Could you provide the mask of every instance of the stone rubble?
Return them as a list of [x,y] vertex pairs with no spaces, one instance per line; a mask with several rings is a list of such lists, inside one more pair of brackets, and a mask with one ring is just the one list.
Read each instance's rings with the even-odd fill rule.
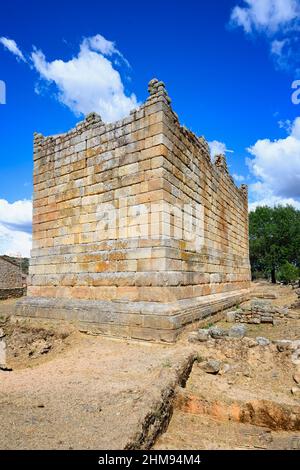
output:
[[267,346],[271,344],[270,340],[264,337],[258,337],[257,336],[256,341],[259,346]]
[[245,325],[235,325],[237,326],[233,326],[228,332],[228,336],[231,338],[242,338],[246,335],[247,329]]
[[205,363],[200,363],[200,365],[201,369],[207,373],[212,374],[218,374],[220,370],[222,365],[221,361],[216,360],[212,359],[208,359],[210,360],[203,362]]
[[[189,342],[201,344],[202,342],[208,348],[213,350],[218,346],[222,350],[226,357],[231,358],[234,356],[230,350],[236,341],[237,341],[248,349],[257,347],[260,348],[269,348],[275,353],[287,353],[290,358],[291,363],[299,369],[292,378],[300,389],[300,340],[271,340],[267,338],[259,336],[255,338],[247,337],[247,328],[243,323],[241,325],[235,325],[226,330],[217,326],[215,326],[205,329],[199,329],[189,334],[188,339]],[[222,370],[223,364],[219,364],[219,368],[218,372],[214,362],[208,361],[200,365],[207,373],[218,373]],[[224,373],[228,370],[226,366]]]
[[193,343],[209,341],[211,339],[217,340],[222,339],[241,339],[245,337],[247,330],[246,325],[234,325],[228,330],[215,326],[205,329],[199,329],[196,331],[189,334],[188,340]]
[[236,319],[236,311],[231,311],[226,313],[226,321],[229,323],[234,323]]
[[227,335],[227,331],[224,329],[220,328],[216,326],[214,326],[209,329],[209,334],[213,339],[217,339],[222,338]]
[[241,307],[235,310],[226,313],[226,322],[233,322],[253,324],[258,324],[265,323],[276,324],[276,322],[280,321],[288,317],[289,313],[288,307],[281,307],[273,306],[271,302],[267,300],[253,299],[250,304],[250,306]]
[[291,309],[300,309],[300,289],[296,289],[295,292],[297,295],[298,299],[291,305]]

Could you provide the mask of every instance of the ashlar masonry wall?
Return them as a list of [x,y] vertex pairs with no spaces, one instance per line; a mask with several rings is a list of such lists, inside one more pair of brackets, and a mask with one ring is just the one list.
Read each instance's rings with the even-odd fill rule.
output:
[[248,208],[246,187],[237,188],[228,172],[224,156],[218,156],[213,164],[206,141],[180,126],[177,115],[171,109],[170,100],[163,83],[154,79],[149,84],[149,97],[145,103],[123,120],[105,125],[94,112],[65,135],[46,137],[36,133],[34,141],[34,190],[33,241],[28,298],[19,304],[18,313],[24,315],[55,317],[97,324],[100,330],[105,333],[153,339],[173,340],[184,324],[200,319],[208,313],[235,302],[246,295],[250,280],[248,241]]

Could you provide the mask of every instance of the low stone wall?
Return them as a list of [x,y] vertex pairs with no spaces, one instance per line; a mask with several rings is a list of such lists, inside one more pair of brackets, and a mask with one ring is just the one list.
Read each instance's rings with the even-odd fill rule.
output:
[[251,302],[249,306],[246,306],[227,313],[226,318],[228,322],[245,323],[253,324],[268,323],[274,324],[278,321],[282,320],[288,316],[289,312],[288,307],[277,307],[272,305],[270,301],[254,299]]
[[21,297],[26,294],[26,288],[11,288],[9,289],[0,289],[0,300],[5,300],[11,298],[17,298]]

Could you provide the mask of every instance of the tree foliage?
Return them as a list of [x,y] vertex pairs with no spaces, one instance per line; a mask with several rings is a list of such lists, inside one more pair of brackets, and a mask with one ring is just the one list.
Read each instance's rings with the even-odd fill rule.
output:
[[249,213],[249,229],[250,259],[252,272],[260,272],[266,275],[271,275],[272,282],[276,282],[276,272],[287,262],[293,266],[299,268],[300,266],[300,211],[291,206],[279,206],[272,208],[265,206],[263,207],[257,207],[255,211]]
[[292,264],[287,261],[280,267],[280,269],[278,273],[278,279],[284,283],[287,284],[296,280],[299,279],[299,268],[298,268]]

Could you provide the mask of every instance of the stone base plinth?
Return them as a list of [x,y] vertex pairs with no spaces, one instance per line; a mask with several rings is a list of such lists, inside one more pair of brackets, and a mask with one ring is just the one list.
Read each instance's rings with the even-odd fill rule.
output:
[[94,301],[33,297],[24,298],[16,304],[15,315],[21,317],[54,320],[64,320],[75,323],[82,329],[105,335],[155,341],[174,342],[187,325],[194,324],[248,299],[251,291],[246,289],[227,293],[217,294],[169,303],[148,302]]

